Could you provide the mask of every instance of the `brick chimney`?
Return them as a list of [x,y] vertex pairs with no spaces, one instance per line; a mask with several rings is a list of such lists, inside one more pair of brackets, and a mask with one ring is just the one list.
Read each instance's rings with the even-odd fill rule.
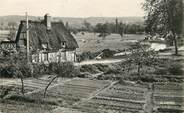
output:
[[51,30],[51,16],[47,13],[48,14],[45,14],[44,19],[45,25],[46,23],[47,30]]

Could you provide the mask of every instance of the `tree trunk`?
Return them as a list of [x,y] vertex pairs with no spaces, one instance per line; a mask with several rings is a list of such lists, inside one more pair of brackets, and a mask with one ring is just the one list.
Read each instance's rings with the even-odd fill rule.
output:
[[23,96],[24,94],[24,85],[22,73],[20,77],[21,81],[21,92]]
[[58,76],[58,75],[54,77],[49,83],[46,87],[44,93],[44,97],[45,99],[46,95],[47,90],[52,83]]
[[142,64],[140,62],[138,65],[138,68],[137,72],[140,77],[141,75],[142,73],[143,75],[141,68],[142,70]]
[[141,68],[140,64],[138,64],[138,68],[137,72],[140,77],[140,68]]
[[177,41],[177,37],[175,33],[174,36],[174,41],[175,51],[175,55],[178,55],[178,48]]

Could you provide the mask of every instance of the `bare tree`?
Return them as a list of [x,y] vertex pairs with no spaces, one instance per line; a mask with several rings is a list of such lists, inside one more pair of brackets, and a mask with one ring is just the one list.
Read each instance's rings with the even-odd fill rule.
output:
[[44,93],[44,99],[46,97],[46,93],[49,87],[53,82],[55,80],[60,76],[58,75],[56,75],[56,76],[51,79],[51,80],[45,88]]
[[60,63],[54,63],[50,65],[54,66],[54,68],[51,67],[51,69],[54,69],[49,71],[52,71],[57,74],[58,75],[56,75],[53,77],[45,88],[44,93],[44,99],[46,96],[46,94],[49,87],[57,78],[62,77],[71,77],[75,76],[73,75],[77,73],[73,72],[75,71],[75,68],[72,62],[64,62]]

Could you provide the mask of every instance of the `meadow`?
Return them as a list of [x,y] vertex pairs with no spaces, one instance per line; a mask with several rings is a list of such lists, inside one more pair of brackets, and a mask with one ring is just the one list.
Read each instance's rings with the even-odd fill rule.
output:
[[143,40],[145,35],[129,34],[125,35],[122,37],[118,34],[113,34],[109,35],[106,37],[105,38],[97,36],[100,34],[96,33],[84,33],[84,35],[80,33],[76,34],[78,35],[74,35],[74,36],[78,43],[79,47],[77,50],[77,53],[88,52],[88,51],[92,52],[96,52],[101,51],[105,49],[118,50],[123,50],[129,48],[131,45],[140,40]]

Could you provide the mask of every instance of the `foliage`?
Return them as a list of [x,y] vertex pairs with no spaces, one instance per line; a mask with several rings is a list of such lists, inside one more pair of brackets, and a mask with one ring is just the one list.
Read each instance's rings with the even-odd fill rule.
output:
[[171,75],[183,75],[183,72],[182,67],[184,67],[180,64],[174,63],[170,65],[169,64],[168,70]]
[[95,53],[88,51],[86,52],[82,52],[84,53],[80,54],[77,56],[78,60],[78,61],[82,61],[86,60],[93,59],[99,54],[101,53],[99,52],[93,52]]
[[164,69],[162,66],[162,68],[158,68],[155,73],[158,75],[183,75],[183,71],[182,68],[183,66],[181,64],[173,62],[168,62],[170,63],[166,62],[165,63]]
[[[1,62],[1,70],[0,72],[1,76],[9,77],[13,77],[20,78],[21,80],[22,87],[21,88],[21,92],[24,96],[24,84],[23,80],[25,77],[29,77],[32,76],[32,71],[30,67],[30,65],[28,65],[25,53],[16,53],[12,54],[8,53],[4,58],[8,60],[3,62]],[[6,52],[10,52],[12,51],[8,51]]]
[[125,33],[126,25],[121,22],[119,25],[118,30],[119,28],[118,32],[121,36],[122,38],[124,33]]
[[100,33],[99,37],[105,37],[112,33],[116,33],[121,35],[122,37],[124,33],[125,34],[135,34],[142,33],[146,30],[145,29],[144,25],[138,23],[132,24],[126,24],[122,22],[115,24],[117,23],[110,22],[112,23],[107,22],[105,23],[98,23],[95,25],[94,26],[89,23],[90,22],[84,21],[83,26],[84,27],[76,28],[69,27],[71,28],[69,28],[70,30],[73,34],[77,34],[79,32],[91,32]]
[[86,60],[95,59],[99,54],[101,58],[109,58],[113,57],[113,55],[118,51],[107,49],[103,49],[105,50],[101,50],[96,52],[89,52],[91,51],[84,52],[80,54],[77,56],[78,60],[78,61],[82,61]]
[[117,29],[115,23],[105,23],[103,24],[99,23],[95,26],[94,31],[100,33],[110,33],[108,34],[113,33],[117,33],[121,35],[122,37],[124,33],[125,34],[135,34],[144,32],[144,26],[140,24],[127,24],[120,22],[121,23],[116,23],[118,24],[117,27]]
[[104,38],[110,34],[111,33],[108,26],[108,23],[103,24],[99,23],[95,26],[95,32],[96,32],[100,33],[99,37],[103,37]]
[[155,32],[159,30],[162,30],[163,32],[167,31],[171,31],[170,30],[175,33],[179,33],[181,32],[182,24],[182,17],[184,16],[181,16],[183,11],[182,0],[146,0],[146,1],[143,5],[144,10],[147,12],[146,20],[147,30],[153,30]]
[[83,24],[84,26],[84,30],[87,31],[92,32],[93,31],[93,27],[90,23],[85,20]]
[[183,12],[183,4],[182,0],[146,0],[144,4],[143,5],[143,9],[147,12],[146,21],[146,31],[149,32],[157,32],[166,34],[166,33],[170,32],[170,34],[173,34],[173,38],[172,39],[174,43],[175,47],[175,54],[178,54],[177,43],[176,35],[178,35],[182,32]]
[[58,75],[58,77],[74,77],[75,75],[75,68],[72,62],[64,62],[60,63],[51,63],[50,62],[49,67],[50,70],[48,71],[54,73]]
[[[129,64],[127,64],[130,68],[132,65],[137,66],[137,71],[138,75],[139,75],[143,74],[142,69],[144,66],[149,67],[151,67],[157,65],[157,62],[158,60],[156,52],[153,50],[148,49],[148,47],[144,45],[139,44],[141,43],[137,43],[132,47],[131,52],[131,53],[127,55],[127,63]],[[128,69],[129,71],[129,68]]]
[[10,51],[6,51],[7,54],[6,55],[1,57],[0,61],[0,65],[1,69],[0,71],[1,77],[16,77],[20,78],[21,75],[25,77],[29,77],[33,74],[31,74],[31,69],[29,65],[27,64],[27,60],[24,54],[25,53],[13,53],[13,55]]

